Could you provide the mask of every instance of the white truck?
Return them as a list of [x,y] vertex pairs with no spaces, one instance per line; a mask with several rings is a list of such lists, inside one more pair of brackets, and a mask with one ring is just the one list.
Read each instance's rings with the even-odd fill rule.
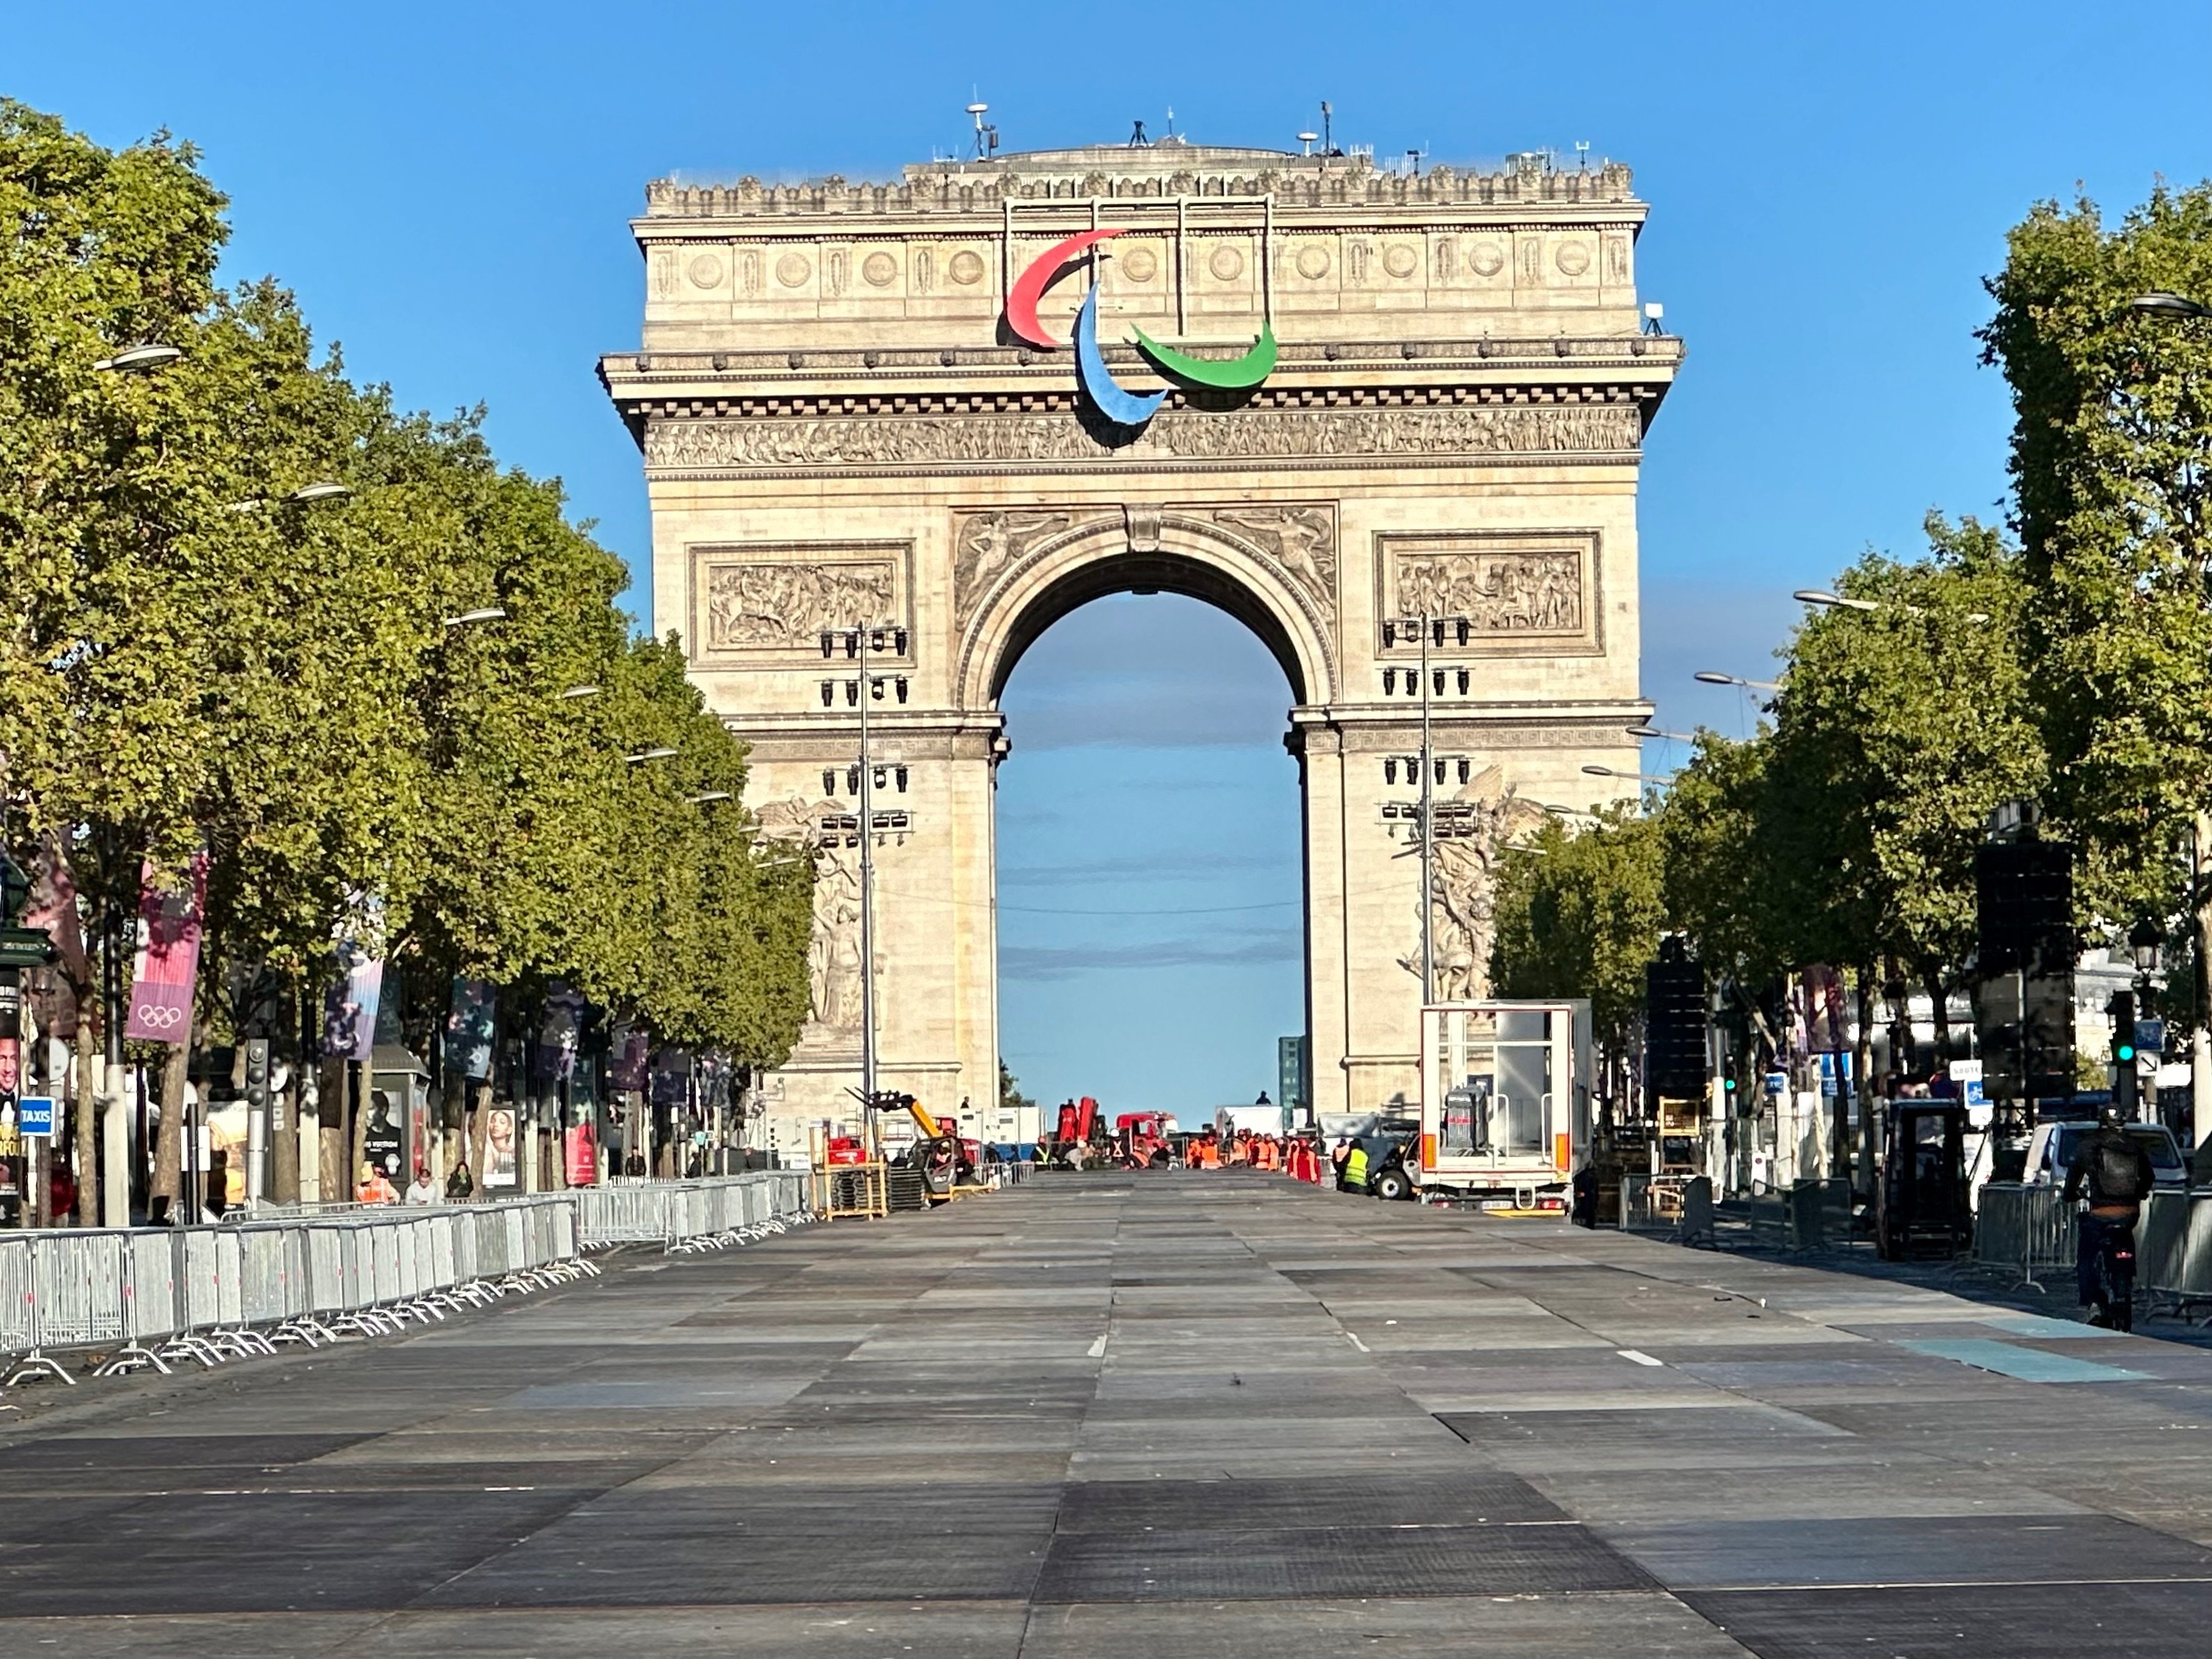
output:
[[1422,1094],[1414,1182],[1421,1201],[1461,1203],[1493,1210],[1565,1212],[1571,1176],[1588,1154],[1591,1128],[1593,1067],[1589,1003],[1584,1000],[1496,1000],[1427,1005],[1421,1010]]

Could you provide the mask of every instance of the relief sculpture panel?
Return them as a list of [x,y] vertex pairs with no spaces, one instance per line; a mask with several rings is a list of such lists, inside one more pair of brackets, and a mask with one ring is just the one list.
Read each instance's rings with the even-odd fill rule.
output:
[[1498,535],[1382,536],[1376,568],[1385,587],[1378,596],[1378,614],[1388,617],[1427,616],[1469,619],[1478,649],[1525,642],[1547,652],[1598,647],[1594,590],[1597,575],[1597,537],[1594,532],[1524,536]]
[[713,546],[693,548],[693,635],[702,656],[807,653],[817,651],[819,633],[867,622],[906,623],[905,599],[911,543]]
[[1337,539],[1334,510],[1325,507],[1285,506],[1216,509],[1214,521],[1264,548],[1314,602],[1323,618],[1334,618],[1336,605]]

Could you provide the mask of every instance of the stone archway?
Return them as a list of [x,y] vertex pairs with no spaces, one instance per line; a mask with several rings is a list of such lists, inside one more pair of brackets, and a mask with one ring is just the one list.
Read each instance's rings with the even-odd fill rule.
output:
[[[1480,984],[1493,857],[1543,801],[1579,808],[1633,791],[1584,775],[1589,762],[1635,773],[1640,720],[1636,500],[1643,436],[1682,358],[1680,341],[1644,332],[1633,275],[1644,214],[1625,168],[1382,179],[1364,159],[1190,146],[1141,152],[1115,146],[914,167],[901,185],[653,188],[635,229],[645,256],[645,340],[600,368],[643,453],[653,517],[655,629],[683,634],[695,683],[752,750],[748,801],[818,860],[814,1020],[763,1103],[789,1150],[814,1122],[849,1117],[860,1048],[852,981],[876,975],[881,1077],[994,1138],[1031,1132],[988,1120],[998,1074],[994,770],[1006,747],[998,700],[1016,663],[1052,622],[1088,600],[1126,590],[1186,593],[1243,621],[1284,668],[1303,798],[1310,1101],[1323,1112],[1363,1112],[1417,1089],[1418,975],[1404,964],[1425,906],[1445,941],[1450,987]],[[1122,231],[1099,285],[1119,319],[1184,351],[1217,351],[1273,327],[1281,352],[1266,382],[1228,401],[1170,393],[1141,433],[1103,434],[1079,399],[1066,352],[1039,352],[1001,335],[1012,276],[1057,240],[1104,224]],[[870,752],[886,781],[876,799],[877,960],[863,964],[851,934],[860,807],[847,783],[860,746],[859,665],[820,655],[819,631],[877,623],[896,645],[871,665],[896,692],[870,699]],[[1424,895],[1413,847],[1424,700],[1455,839]],[[1466,617],[1425,668],[1401,619],[1425,609]],[[1115,375],[1147,374],[1132,349],[1107,343]]]

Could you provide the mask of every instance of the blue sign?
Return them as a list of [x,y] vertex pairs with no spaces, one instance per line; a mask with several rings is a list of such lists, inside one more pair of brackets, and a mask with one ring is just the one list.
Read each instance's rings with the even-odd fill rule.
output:
[[17,1127],[21,1134],[52,1137],[55,1133],[55,1101],[52,1097],[22,1097],[17,1102]]
[[1787,1091],[1790,1079],[1787,1071],[1771,1071],[1764,1074],[1764,1091],[1771,1097],[1779,1097]]
[[2140,1053],[2162,1054],[2165,1050],[2166,1022],[2161,1018],[2139,1018],[2135,1024],[2136,1046]]

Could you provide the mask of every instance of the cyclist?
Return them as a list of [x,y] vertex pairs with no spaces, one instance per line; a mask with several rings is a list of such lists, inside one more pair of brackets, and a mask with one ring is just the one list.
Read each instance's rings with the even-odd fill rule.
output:
[[2153,1191],[2154,1176],[2149,1156],[2140,1142],[2126,1133],[2118,1113],[2108,1105],[2100,1114],[2099,1127],[2082,1138],[2073,1156],[2063,1190],[2063,1200],[2070,1206],[2086,1190],[2089,1207],[2080,1215],[2077,1231],[2077,1291],[2081,1306],[2091,1308],[2090,1323],[2102,1326],[2112,1323],[2113,1313],[2105,1280],[2105,1261],[2109,1244],[2118,1236],[2131,1234],[2139,1219],[2141,1205]]

